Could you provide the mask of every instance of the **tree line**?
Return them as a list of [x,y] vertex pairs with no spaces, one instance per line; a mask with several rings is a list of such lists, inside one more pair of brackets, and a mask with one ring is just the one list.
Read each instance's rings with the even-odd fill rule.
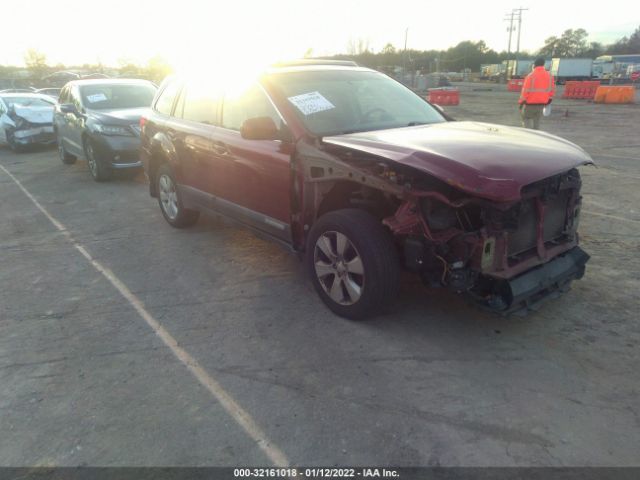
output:
[[[501,52],[488,48],[484,41],[464,41],[446,50],[401,50],[389,43],[379,52],[375,53],[370,50],[366,41],[350,42],[347,47],[348,53],[328,57],[335,59],[351,59],[364,66],[384,70],[403,65],[407,70],[428,72],[443,71],[462,71],[466,69],[479,72],[481,64],[495,64],[504,60],[517,58],[515,53]],[[579,57],[594,58],[607,54],[640,54],[640,26],[630,36],[626,36],[607,46],[597,42],[588,42],[588,32],[582,28],[565,30],[561,35],[547,38],[541,48],[535,52],[520,52],[518,59],[531,59],[538,56],[551,57],[565,57],[572,58]]]
[[[335,55],[327,58],[353,60],[364,66],[390,72],[399,65],[410,71],[432,72],[441,71],[479,71],[482,64],[495,64],[507,59],[517,58],[515,53],[499,52],[489,48],[484,41],[463,41],[445,50],[401,50],[389,43],[376,53],[371,51],[368,40],[350,40],[347,46],[347,53]],[[629,37],[625,36],[610,45],[605,46],[597,42],[588,42],[588,32],[582,28],[565,30],[561,35],[547,38],[541,48],[535,52],[520,52],[518,59],[531,59],[536,56],[553,57],[583,57],[594,58],[606,54],[640,54],[640,26]],[[121,60],[117,68],[110,68],[100,64],[86,64],[74,67],[59,65],[49,66],[45,55],[31,48],[24,56],[25,63],[33,79],[40,79],[53,72],[63,70],[78,70],[144,78],[158,82],[172,72],[172,67],[160,56],[153,57],[144,66]],[[10,75],[19,68],[0,66],[0,78]],[[313,52],[310,48],[304,56],[313,58]]]

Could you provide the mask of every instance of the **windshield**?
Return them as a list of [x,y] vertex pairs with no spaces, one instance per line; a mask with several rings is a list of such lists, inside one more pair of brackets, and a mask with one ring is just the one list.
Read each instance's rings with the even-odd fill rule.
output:
[[288,100],[308,130],[319,136],[340,134],[443,122],[444,118],[438,111],[417,95],[399,83],[380,73],[371,71],[337,69],[324,71],[286,72],[272,74],[269,79],[282,96]]
[[13,105],[24,107],[53,107],[53,102],[37,97],[2,97],[5,102],[9,108]]
[[96,85],[87,85],[80,87],[80,91],[83,105],[91,109],[121,109],[145,107],[150,106],[156,91],[155,87],[151,85],[123,84],[118,85],[110,84],[98,84]]

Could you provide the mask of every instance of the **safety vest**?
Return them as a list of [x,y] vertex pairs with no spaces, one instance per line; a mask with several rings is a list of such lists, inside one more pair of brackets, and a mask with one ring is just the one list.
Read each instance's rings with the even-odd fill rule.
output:
[[525,78],[522,89],[519,101],[520,104],[525,103],[530,105],[535,104],[547,104],[549,100],[555,95],[555,83],[552,75],[545,70],[544,66],[534,67],[534,70]]

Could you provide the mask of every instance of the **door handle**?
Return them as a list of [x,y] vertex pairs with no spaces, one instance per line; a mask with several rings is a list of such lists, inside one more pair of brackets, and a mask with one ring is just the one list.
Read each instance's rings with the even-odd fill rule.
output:
[[228,147],[224,142],[218,141],[213,141],[213,149],[216,154],[223,156],[231,156],[231,153]]

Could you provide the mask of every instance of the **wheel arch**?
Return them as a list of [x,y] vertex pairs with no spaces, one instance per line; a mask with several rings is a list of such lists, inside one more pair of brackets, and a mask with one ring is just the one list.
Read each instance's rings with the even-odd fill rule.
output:
[[166,136],[159,132],[155,136],[151,138],[149,149],[149,158],[147,168],[147,173],[150,184],[150,193],[153,198],[158,196],[156,181],[156,176],[159,169],[163,164],[176,164],[171,160],[176,158],[176,153],[172,143]]

